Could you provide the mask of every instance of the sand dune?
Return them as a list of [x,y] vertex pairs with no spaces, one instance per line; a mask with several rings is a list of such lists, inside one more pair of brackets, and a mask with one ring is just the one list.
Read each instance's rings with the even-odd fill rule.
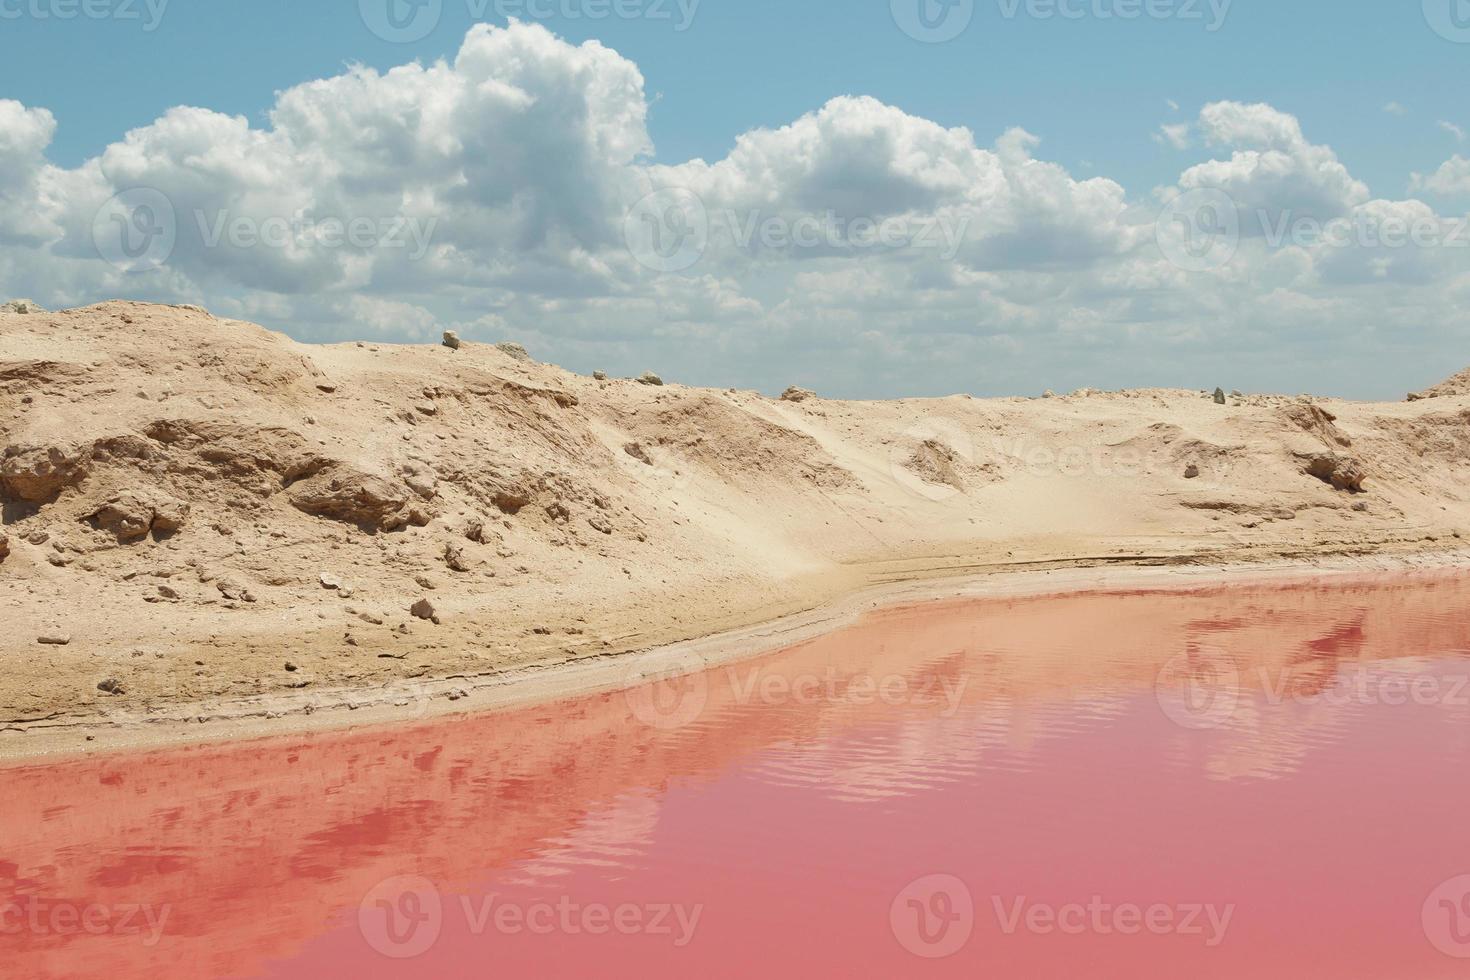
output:
[[0,418],[4,418],[0,600],[7,611],[0,716],[11,731],[90,719],[136,721],[173,705],[340,688],[384,690],[407,680],[482,676],[516,666],[587,660],[705,635],[803,610],[874,583],[1002,569],[1091,563],[1210,564],[1454,550],[1470,515],[1470,394],[1452,383],[1419,400],[1375,405],[1326,398],[1156,389],[1034,398],[846,402],[583,377],[490,344],[314,346],[197,309],[115,302],[57,313],[0,312]]

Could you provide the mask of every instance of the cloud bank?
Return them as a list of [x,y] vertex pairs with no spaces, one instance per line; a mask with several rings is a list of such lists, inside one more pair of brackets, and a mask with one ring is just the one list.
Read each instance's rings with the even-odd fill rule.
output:
[[[1422,358],[1431,377],[1461,363],[1470,284],[1470,238],[1454,208],[1470,195],[1470,169],[1459,155],[1408,187],[1434,201],[1376,199],[1328,146],[1311,142],[1297,118],[1268,105],[1219,101],[1154,136],[1173,152],[1200,154],[1171,185],[1138,194],[1105,177],[1079,179],[1044,156],[1042,140],[1019,128],[981,139],[865,97],[840,96],[782,127],[741,133],[723,160],[657,163],[646,123],[650,104],[638,66],[598,43],[568,44],[536,24],[472,28],[454,60],[377,71],[360,67],[281,92],[263,127],[200,107],[176,107],[72,170],[52,165],[45,155],[58,123],[47,110],[0,99],[0,292],[64,307],[116,296],[197,303],[317,341],[361,336],[421,342],[450,327],[472,340],[518,338],[548,360],[630,374],[651,367],[680,380],[778,389],[795,381],[845,396],[1024,392],[1088,384],[1266,385],[1326,374],[1344,393],[1371,394]],[[1231,224],[1212,207],[1170,215],[1170,200],[1227,200]],[[1400,227],[1438,230],[1400,247],[1390,234]],[[1201,250],[1228,233],[1230,249]]]

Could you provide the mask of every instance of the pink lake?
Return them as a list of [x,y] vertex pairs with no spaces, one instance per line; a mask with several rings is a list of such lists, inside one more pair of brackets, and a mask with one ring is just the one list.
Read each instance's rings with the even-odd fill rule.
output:
[[756,660],[632,691],[388,730],[294,737],[0,769],[0,974],[9,977],[430,977],[651,976],[1425,978],[1470,976],[1470,576],[1423,573],[1279,584],[947,602],[887,611],[835,633]]

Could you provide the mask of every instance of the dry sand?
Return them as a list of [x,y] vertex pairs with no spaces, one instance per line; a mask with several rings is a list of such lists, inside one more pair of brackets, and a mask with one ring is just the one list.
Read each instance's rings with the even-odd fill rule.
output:
[[[913,582],[1007,572],[1129,566],[1287,568],[1452,562],[1470,513],[1470,373],[1402,404],[1371,404],[1310,397],[1147,390],[1035,398],[847,402],[590,379],[490,346],[310,345],[196,309],[118,302],[53,314],[0,312],[0,414],[4,428],[0,593],[8,628],[0,639],[0,752],[6,755],[315,726],[325,714],[369,721],[504,703],[508,696],[593,689],[640,677],[647,663],[620,655],[730,633],[697,655],[727,657],[822,627]],[[1071,571],[1034,587],[1088,584],[1097,574]],[[805,613],[778,629],[749,627]]]

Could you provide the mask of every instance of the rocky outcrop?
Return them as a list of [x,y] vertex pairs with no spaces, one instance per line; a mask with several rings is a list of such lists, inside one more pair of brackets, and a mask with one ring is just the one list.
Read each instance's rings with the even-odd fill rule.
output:
[[1303,431],[1316,436],[1328,444],[1347,447],[1352,445],[1352,439],[1336,425],[1337,416],[1315,403],[1306,401],[1298,401],[1282,407],[1278,411],[1279,415],[1290,424]]
[[0,463],[0,490],[7,498],[32,503],[44,503],[55,499],[63,490],[80,484],[89,473],[89,454],[80,449],[55,446],[47,447],[13,447],[7,447]]
[[160,495],[143,492],[124,491],[113,495],[87,518],[94,526],[114,535],[119,543],[129,543],[141,540],[151,533],[161,537],[175,533],[183,528],[191,509],[189,504]]
[[1330,452],[1297,454],[1307,474],[1332,485],[1336,490],[1356,493],[1364,491],[1363,483],[1367,479],[1367,475],[1360,461],[1354,458]]
[[532,359],[528,352],[521,344],[512,342],[502,342],[496,344],[496,349],[515,360],[528,363],[532,361]]
[[294,483],[288,491],[292,505],[305,513],[357,525],[366,530],[394,530],[408,523],[408,516],[402,512],[408,502],[408,489],[401,484],[343,466],[330,466],[311,476]]
[[957,470],[958,459],[956,454],[949,446],[937,439],[929,439],[920,443],[905,463],[905,467],[927,483],[948,486],[961,491],[966,488]]

